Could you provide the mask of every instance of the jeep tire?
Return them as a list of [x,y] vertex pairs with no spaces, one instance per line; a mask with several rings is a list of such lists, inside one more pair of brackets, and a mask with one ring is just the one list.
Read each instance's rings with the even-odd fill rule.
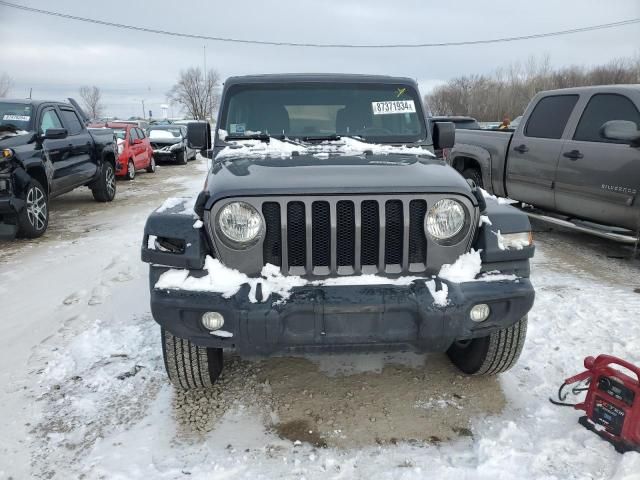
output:
[[221,348],[209,348],[197,346],[188,340],[176,337],[162,327],[161,332],[162,348],[165,367],[170,380],[175,387],[184,390],[212,387],[221,373],[223,365],[223,352]]
[[493,375],[507,371],[516,363],[521,353],[525,340],[527,328],[527,318],[526,316],[512,326],[499,330],[487,336],[463,341],[454,342],[447,352],[452,363],[464,373],[474,375]]

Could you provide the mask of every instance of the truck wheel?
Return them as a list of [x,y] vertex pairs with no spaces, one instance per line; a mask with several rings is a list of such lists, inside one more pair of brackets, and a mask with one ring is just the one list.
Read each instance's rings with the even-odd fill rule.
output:
[[135,174],[136,174],[134,162],[131,160],[129,160],[128,165],[127,174],[125,178],[128,180],[132,180],[135,178]]
[[156,169],[156,165],[154,157],[152,156],[150,160],[149,166],[145,170],[149,173],[155,173]]
[[488,336],[464,341],[455,342],[446,353],[454,365],[465,373],[475,375],[493,375],[507,371],[516,363],[521,353],[525,340],[527,328],[527,318],[526,316],[510,327],[495,332]]
[[484,188],[483,183],[481,171],[475,168],[468,168],[462,171],[462,175],[464,178],[473,180],[476,185],[481,188]]
[[18,235],[25,238],[37,238],[44,234],[47,228],[49,216],[48,203],[48,198],[45,190],[40,183],[32,179],[27,188],[25,198],[26,204],[22,211],[18,214]]
[[116,184],[114,168],[110,162],[104,161],[98,178],[96,182],[92,187],[92,191],[94,199],[99,202],[110,202],[115,198],[116,192]]
[[163,356],[166,370],[170,380],[175,387],[185,390],[200,388],[209,388],[215,383],[221,372],[223,364],[223,353],[221,348],[206,348],[195,345],[188,340],[177,337],[162,328],[161,332]]

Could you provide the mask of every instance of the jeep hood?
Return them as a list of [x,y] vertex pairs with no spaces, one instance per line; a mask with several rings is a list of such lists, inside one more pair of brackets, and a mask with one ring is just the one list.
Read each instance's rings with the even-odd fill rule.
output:
[[405,154],[367,154],[354,156],[330,155],[320,158],[316,155],[294,155],[286,158],[267,156],[260,158],[239,158],[215,160],[207,182],[209,199],[205,208],[209,208],[218,199],[237,196],[340,194],[448,192],[465,195],[477,203],[465,179],[452,168],[425,151],[425,155]]

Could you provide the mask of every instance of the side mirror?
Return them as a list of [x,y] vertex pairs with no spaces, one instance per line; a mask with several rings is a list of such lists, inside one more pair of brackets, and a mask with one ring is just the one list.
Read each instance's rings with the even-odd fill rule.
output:
[[187,139],[189,147],[195,149],[202,151],[210,149],[212,144],[211,141],[211,125],[206,121],[200,121],[196,122],[187,123]]
[[455,143],[455,126],[453,122],[434,122],[432,135],[435,149],[439,149],[452,148]]
[[632,144],[638,143],[640,140],[640,132],[635,122],[622,120],[612,120],[603,124],[600,130],[601,136],[608,139],[623,141]]
[[67,129],[63,128],[50,128],[45,131],[43,136],[41,137],[44,139],[52,139],[50,140],[57,139],[63,139],[67,137],[68,133]]

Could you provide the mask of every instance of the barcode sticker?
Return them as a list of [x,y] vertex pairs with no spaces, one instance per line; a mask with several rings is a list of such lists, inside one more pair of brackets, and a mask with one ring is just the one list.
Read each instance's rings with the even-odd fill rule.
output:
[[372,102],[373,115],[393,114],[412,113],[416,113],[415,105],[413,100],[398,100],[394,101],[388,101]]
[[3,116],[3,120],[6,121],[18,121],[27,122],[30,120],[30,116],[14,115],[7,114]]

